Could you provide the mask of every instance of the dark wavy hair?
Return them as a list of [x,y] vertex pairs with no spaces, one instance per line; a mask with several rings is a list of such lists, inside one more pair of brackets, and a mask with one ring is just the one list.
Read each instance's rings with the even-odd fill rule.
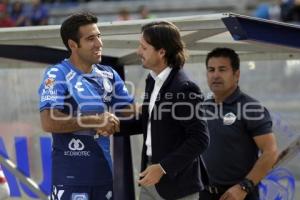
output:
[[98,20],[96,16],[92,14],[87,12],[82,12],[84,13],[77,13],[72,15],[65,20],[62,24],[60,30],[60,34],[63,42],[70,53],[72,51],[68,45],[68,40],[70,39],[74,41],[79,45],[80,37],[79,32],[79,28],[82,26],[90,24],[95,24],[99,21]]
[[229,58],[229,59],[231,63],[232,68],[234,72],[238,70],[239,70],[240,66],[240,62],[239,55],[233,50],[229,48],[224,47],[222,48],[216,48],[209,52],[206,58],[206,68],[208,63],[208,62],[210,58],[215,57],[220,57]]
[[165,58],[167,62],[168,66],[175,68],[182,68],[186,60],[187,56],[185,49],[185,45],[183,41],[181,39],[179,30],[173,23],[165,21],[158,21],[154,22],[151,22],[147,24],[146,24],[141,28],[143,36],[147,43],[154,47],[155,50],[164,49],[165,51]]

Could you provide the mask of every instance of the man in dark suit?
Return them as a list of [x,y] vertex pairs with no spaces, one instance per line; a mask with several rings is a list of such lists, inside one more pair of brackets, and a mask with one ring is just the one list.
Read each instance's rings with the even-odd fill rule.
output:
[[203,113],[201,107],[203,97],[199,87],[186,76],[182,68],[186,59],[184,45],[180,37],[178,28],[172,23],[162,21],[147,24],[142,27],[142,34],[137,52],[143,64],[144,68],[151,70],[146,81],[145,98],[143,103],[141,116],[139,121],[135,121],[135,124],[125,123],[121,119],[121,131],[131,133],[140,130],[143,132],[144,138],[140,179],[138,182],[141,186],[140,199],[143,200],[178,199],[183,200],[199,200],[199,193],[203,188],[203,176],[207,176],[201,155],[209,145],[209,139],[206,122],[203,119]]

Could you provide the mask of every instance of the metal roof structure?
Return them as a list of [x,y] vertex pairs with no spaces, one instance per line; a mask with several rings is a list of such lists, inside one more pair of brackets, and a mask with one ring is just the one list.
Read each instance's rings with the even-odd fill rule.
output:
[[[99,23],[99,25],[104,45],[103,55],[105,56],[118,58],[120,64],[130,65],[140,63],[136,55],[141,26],[146,23],[155,20],[167,20],[172,22],[179,27],[182,37],[185,42],[190,56],[187,62],[192,63],[196,63],[204,61],[206,53],[216,47],[228,47],[232,48],[238,52],[242,60],[261,60],[296,59],[300,59],[300,39],[299,41],[300,30],[299,26],[278,22],[254,18],[231,13],[216,14],[202,15],[156,19],[141,20],[119,21]],[[51,26],[24,27],[4,28],[0,29],[0,57],[13,58],[8,54],[19,52],[21,58],[31,60],[34,54],[42,57],[47,55],[47,50],[58,51],[65,50],[59,34],[60,25],[49,25]],[[19,47],[23,51],[17,51]],[[28,52],[25,48],[29,48]]]

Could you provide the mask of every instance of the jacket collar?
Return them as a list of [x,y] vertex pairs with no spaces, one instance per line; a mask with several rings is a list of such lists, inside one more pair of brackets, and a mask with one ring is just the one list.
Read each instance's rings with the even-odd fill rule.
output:
[[166,79],[163,84],[159,92],[160,94],[164,93],[165,89],[169,86],[170,83],[171,85],[172,81],[177,73],[180,69],[178,68],[171,68],[171,71]]

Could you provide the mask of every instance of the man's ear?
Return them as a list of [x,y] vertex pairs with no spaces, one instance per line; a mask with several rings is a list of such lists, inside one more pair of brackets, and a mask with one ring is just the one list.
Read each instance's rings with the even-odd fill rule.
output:
[[160,48],[158,52],[159,54],[162,58],[164,57],[166,53],[165,49],[161,48],[161,50]]
[[240,75],[240,70],[239,69],[234,72],[234,76],[237,82],[238,83],[239,83]]
[[73,40],[69,39],[68,41],[68,45],[70,49],[78,48],[78,44]]

